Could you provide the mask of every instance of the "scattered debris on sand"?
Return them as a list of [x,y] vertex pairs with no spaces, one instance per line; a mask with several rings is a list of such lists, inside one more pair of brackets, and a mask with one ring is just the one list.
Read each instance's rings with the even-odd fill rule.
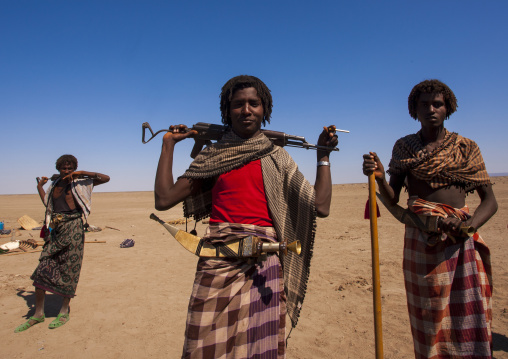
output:
[[38,227],[40,227],[40,224],[30,217],[26,215],[20,217],[17,221],[21,226],[23,229],[28,230],[32,230]]

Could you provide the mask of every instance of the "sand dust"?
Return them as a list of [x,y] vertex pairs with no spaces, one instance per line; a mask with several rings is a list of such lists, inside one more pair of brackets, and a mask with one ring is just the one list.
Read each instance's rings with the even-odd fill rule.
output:
[[[38,252],[0,257],[0,308],[1,358],[179,358],[181,354],[186,314],[197,258],[180,246],[161,225],[148,218],[153,211],[165,221],[182,219],[181,206],[165,212],[154,211],[152,192],[124,192],[120,193],[95,193],[89,223],[104,230],[85,234],[87,241],[106,241],[105,244],[86,243],[85,256],[76,298],[71,301],[71,321],[60,329],[48,330],[48,324],[59,313],[60,297],[48,294],[46,298],[46,321],[22,333],[13,333],[13,329],[34,313],[34,289],[29,278],[38,263]],[[318,220],[316,240],[308,291],[298,326],[292,331],[287,350],[287,358],[373,358],[375,354],[369,221],[362,218],[369,189],[366,184],[334,185],[331,217]],[[413,358],[412,340],[407,313],[402,268],[403,227],[381,205],[381,216],[378,220],[379,234],[384,358]],[[508,217],[508,177],[494,177],[494,191],[499,204],[498,213],[479,231],[492,251],[494,291],[493,320],[494,358],[508,358],[508,262],[503,249],[506,245]],[[18,219],[25,214],[41,223],[45,211],[38,195],[0,195],[0,218],[6,229],[19,228]],[[38,238],[39,232],[22,230],[17,239]],[[468,204],[473,210],[479,204],[477,194],[468,196]],[[127,238],[136,240],[133,248],[119,248],[120,243]],[[198,233],[202,234],[206,224],[198,223]],[[11,239],[2,237],[0,245]]]

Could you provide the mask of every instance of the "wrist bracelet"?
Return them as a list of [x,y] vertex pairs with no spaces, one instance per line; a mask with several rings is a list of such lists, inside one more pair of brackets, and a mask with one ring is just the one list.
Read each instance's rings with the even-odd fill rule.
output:
[[326,161],[318,161],[317,163],[317,167],[324,166],[330,166],[330,162]]

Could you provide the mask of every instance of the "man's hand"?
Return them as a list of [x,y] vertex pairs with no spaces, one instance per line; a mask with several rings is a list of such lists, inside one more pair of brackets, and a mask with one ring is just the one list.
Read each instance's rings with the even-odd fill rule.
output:
[[330,147],[330,150],[323,150],[319,149],[317,152],[317,161],[323,160],[327,161],[332,149],[338,145],[338,138],[336,134],[336,129],[335,125],[331,125],[327,127],[323,127],[323,130],[319,136],[317,143],[317,145],[322,146]]
[[323,130],[319,136],[317,144],[321,146],[326,146],[331,148],[335,148],[338,144],[338,138],[336,134],[336,127],[335,125],[331,125],[327,127],[323,127]]
[[172,125],[169,127],[169,131],[163,136],[163,143],[168,143],[166,142],[172,141],[176,143],[186,138],[193,137],[198,133],[198,132],[194,130],[190,130],[186,125],[181,124],[179,125]]
[[460,228],[465,226],[469,226],[470,225],[466,223],[468,222],[464,222],[459,219],[451,217],[447,217],[449,218],[442,218],[442,219],[439,224],[439,229],[443,232],[449,234],[454,237],[457,238],[467,238],[466,234],[460,231]]
[[46,177],[44,176],[40,178],[38,182],[37,187],[41,187],[41,188],[47,183],[49,179]]
[[385,173],[384,168],[379,158],[375,152],[369,152],[369,154],[363,154],[363,165],[362,167],[364,175],[368,176],[373,173],[374,173],[376,180],[381,180],[385,179]]

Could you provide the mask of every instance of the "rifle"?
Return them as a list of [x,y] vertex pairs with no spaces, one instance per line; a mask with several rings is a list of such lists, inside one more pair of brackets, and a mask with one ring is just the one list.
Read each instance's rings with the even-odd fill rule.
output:
[[[50,181],[54,181],[58,179],[60,176],[60,174],[53,174],[49,179]],[[36,181],[38,185],[41,179],[40,177],[36,177]],[[80,178],[93,178],[95,177],[90,177],[85,175]]]
[[[220,140],[228,128],[227,126],[198,122],[191,127],[188,131],[193,130],[198,133],[194,136],[195,144],[191,152],[191,157],[195,158],[202,148],[211,144],[211,141],[216,141]],[[326,146],[316,145],[308,143],[304,137],[291,135],[282,132],[262,129],[261,132],[271,140],[275,144],[279,146],[298,147],[308,149],[319,149],[331,151],[340,151],[337,147],[331,148]],[[146,144],[161,132],[169,132],[169,129],[163,129],[154,133],[147,121],[142,124],[142,143]],[[330,132],[341,132],[350,133],[346,130],[334,129],[333,127],[328,127]],[[146,129],[150,130],[151,136],[147,141],[145,138]]]
[[[49,180],[54,181],[60,177],[60,174],[53,174],[49,179]],[[37,184],[39,183],[41,179],[40,177],[36,177],[36,180]]]

